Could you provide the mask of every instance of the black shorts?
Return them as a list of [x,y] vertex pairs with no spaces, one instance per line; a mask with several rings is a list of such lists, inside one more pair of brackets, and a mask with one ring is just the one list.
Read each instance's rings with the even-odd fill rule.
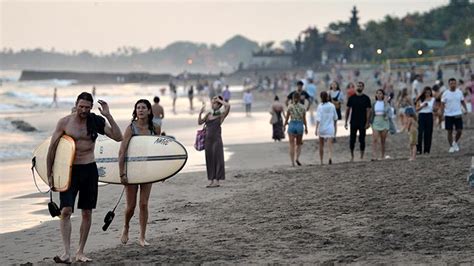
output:
[[338,120],[342,120],[342,117],[341,108],[337,109],[336,108],[336,112],[337,114]]
[[97,166],[95,162],[89,164],[73,165],[72,170],[71,177],[71,181],[70,188],[66,191],[60,193],[60,208],[67,207],[72,207],[72,211],[74,211],[75,200],[78,192],[79,192],[78,208],[88,210],[97,208],[96,207],[98,195],[98,173]]
[[445,129],[448,130],[453,130],[453,126],[454,126],[456,130],[462,130],[463,128],[463,123],[462,116],[460,115],[458,116],[445,116]]

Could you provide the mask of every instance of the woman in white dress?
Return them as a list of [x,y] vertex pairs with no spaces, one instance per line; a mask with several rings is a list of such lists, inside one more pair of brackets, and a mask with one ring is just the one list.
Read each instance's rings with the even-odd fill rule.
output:
[[319,134],[319,152],[321,164],[323,164],[324,147],[324,143],[327,139],[329,154],[329,159],[328,163],[332,164],[333,139],[335,136],[335,123],[338,119],[338,115],[334,104],[330,102],[329,94],[324,91],[320,93],[321,100],[321,104],[318,106],[316,116],[316,128],[315,135],[318,136]]

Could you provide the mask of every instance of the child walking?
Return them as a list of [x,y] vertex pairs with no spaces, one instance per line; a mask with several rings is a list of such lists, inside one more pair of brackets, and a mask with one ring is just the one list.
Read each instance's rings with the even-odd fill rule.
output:
[[416,113],[414,109],[410,107],[406,109],[405,113],[407,117],[407,122],[406,126],[409,136],[410,152],[410,156],[409,161],[412,161],[416,159],[417,146],[418,130],[418,125]]

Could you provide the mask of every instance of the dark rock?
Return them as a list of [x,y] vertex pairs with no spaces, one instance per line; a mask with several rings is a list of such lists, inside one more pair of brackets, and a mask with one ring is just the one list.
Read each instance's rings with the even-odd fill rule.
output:
[[10,122],[14,125],[17,129],[22,131],[25,132],[33,132],[38,130],[36,128],[32,126],[28,123],[22,120],[14,120]]

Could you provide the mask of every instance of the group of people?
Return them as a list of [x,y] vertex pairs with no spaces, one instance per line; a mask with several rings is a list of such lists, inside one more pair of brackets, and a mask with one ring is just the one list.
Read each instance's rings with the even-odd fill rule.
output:
[[[434,122],[434,118],[439,117],[444,121],[448,140],[450,153],[459,151],[459,142],[462,134],[463,124],[462,115],[466,113],[469,109],[464,100],[463,92],[458,88],[457,79],[452,78],[448,80],[449,90],[439,92],[435,85],[433,89],[428,86],[423,89],[413,89],[412,100],[408,94],[407,89],[403,89],[397,103],[399,107],[397,111],[404,118],[401,122],[402,132],[407,131],[409,136],[409,160],[415,160],[417,154],[430,154]],[[290,161],[292,165],[302,165],[299,159],[301,152],[303,133],[307,134],[308,128],[306,117],[306,112],[311,110],[312,103],[318,105],[315,118],[316,122],[315,136],[319,136],[319,151],[321,164],[323,164],[325,142],[327,143],[329,155],[328,164],[332,164],[332,148],[337,132],[337,121],[342,119],[341,108],[346,100],[336,81],[331,82],[328,90],[320,93],[320,104],[309,92],[304,89],[304,81],[297,81],[295,90],[288,95],[286,102],[287,109],[285,114],[285,106],[279,102],[279,98],[275,95],[275,100],[271,107],[272,138],[277,142],[285,137],[284,130],[288,127]],[[357,136],[360,148],[360,159],[364,158],[366,142],[366,130],[372,128],[372,160],[376,160],[390,158],[386,154],[386,140],[389,132],[394,134],[398,131],[394,120],[395,112],[393,94],[387,95],[384,89],[377,89],[373,101],[364,93],[365,83],[360,81],[355,84],[349,82],[346,92],[347,97],[344,127],[350,131],[349,144],[352,162],[354,158],[354,153]],[[433,90],[437,90],[437,95],[433,96]],[[280,117],[285,117],[284,122]],[[306,84],[312,84],[311,80]],[[420,82],[418,76],[416,81]]]
[[[125,186],[126,200],[125,220],[120,240],[124,245],[129,239],[130,222],[137,204],[138,191],[140,191],[138,202],[140,212],[139,217],[140,231],[139,242],[140,246],[147,246],[146,231],[148,216],[148,203],[152,184],[128,185],[125,157],[130,139],[138,135],[161,135],[162,121],[165,113],[158,97],[154,97],[154,106],[147,99],[140,99],[135,103],[130,124],[125,129],[123,134],[110,112],[107,102],[98,100],[101,117],[91,112],[93,105],[93,96],[85,91],[78,96],[72,113],[59,120],[53,133],[47,157],[47,173],[50,186],[53,186],[52,172],[55,152],[61,136],[65,134],[70,136],[75,140],[76,148],[69,190],[60,193],[61,220],[60,225],[65,252],[54,258],[55,263],[71,263],[70,245],[71,231],[70,217],[74,210],[76,196],[79,194],[78,208],[82,210],[82,219],[80,233],[79,247],[76,253],[76,261],[84,262],[92,260],[84,255],[84,249],[91,225],[92,211],[96,206],[98,193],[98,172],[94,157],[94,147],[98,134],[103,134],[121,143],[118,159],[121,181]],[[345,100],[337,82],[331,82],[329,91],[321,91],[317,100],[316,89],[304,90],[304,81],[297,81],[295,90],[288,94],[284,105],[276,95],[271,108],[273,131],[273,140],[278,141],[284,138],[286,130],[289,138],[289,153],[292,166],[301,165],[300,158],[303,141],[303,134],[308,134],[308,125],[305,117],[312,105],[317,105],[315,120],[315,135],[319,137],[319,157],[323,165],[324,147],[327,143],[329,153],[327,162],[332,165],[332,149],[337,131],[337,121],[342,119],[342,107]],[[450,88],[441,94],[439,99],[433,95],[433,88],[425,87],[421,93],[415,97],[413,105],[409,104],[405,105],[402,98],[399,109],[407,118],[403,125],[409,133],[410,149],[410,160],[414,160],[417,153],[430,153],[433,128],[433,113],[438,103],[439,111],[443,114],[449,145],[449,152],[458,152],[463,125],[462,115],[467,109],[462,92],[457,89],[457,80],[451,77],[448,83]],[[373,101],[364,93],[365,83],[361,81],[348,85],[346,95],[345,128],[350,129],[349,146],[353,162],[357,134],[360,147],[360,158],[364,159],[366,130],[372,126],[373,138],[373,159],[385,158],[385,144],[390,125],[390,120],[393,116],[393,108],[383,88],[377,90]],[[207,113],[204,105],[199,112],[198,123],[206,128],[205,145],[206,170],[210,188],[219,187],[221,181],[225,179],[224,153],[221,132],[221,126],[230,112],[230,103],[221,94],[211,97],[211,108]]]

